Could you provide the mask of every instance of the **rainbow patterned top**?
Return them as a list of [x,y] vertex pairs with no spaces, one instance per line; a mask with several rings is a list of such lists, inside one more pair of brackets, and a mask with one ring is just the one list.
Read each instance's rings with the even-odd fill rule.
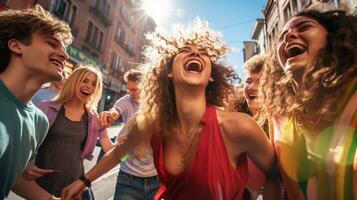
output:
[[286,118],[282,119],[272,119],[270,125],[271,135],[278,159],[279,167],[284,185],[289,199],[334,199],[338,200],[347,199],[357,199],[357,105],[356,78],[346,89],[346,98],[341,98],[341,111],[334,123],[319,130],[304,126],[291,119]]

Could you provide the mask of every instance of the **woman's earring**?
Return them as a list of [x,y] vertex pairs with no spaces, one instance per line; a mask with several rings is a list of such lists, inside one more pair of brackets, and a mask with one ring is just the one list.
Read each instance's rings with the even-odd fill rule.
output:
[[214,82],[214,80],[211,76],[209,79],[210,82]]
[[172,78],[172,74],[170,73],[166,76],[168,76],[168,78]]

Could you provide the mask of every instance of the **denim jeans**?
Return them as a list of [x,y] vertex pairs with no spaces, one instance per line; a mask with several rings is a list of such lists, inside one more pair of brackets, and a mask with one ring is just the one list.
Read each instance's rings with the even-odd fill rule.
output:
[[157,191],[160,186],[160,183],[157,176],[142,178],[144,177],[139,177],[131,175],[120,170],[117,179],[116,187],[115,191],[114,200],[152,200],[154,197]]
[[85,200],[95,200],[94,195],[92,189],[88,188],[84,190],[82,194],[82,199]]

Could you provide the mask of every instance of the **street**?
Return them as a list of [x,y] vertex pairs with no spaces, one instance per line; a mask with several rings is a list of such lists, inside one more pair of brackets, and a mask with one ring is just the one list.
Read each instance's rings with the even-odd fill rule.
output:
[[[118,165],[107,173],[92,183],[92,187],[96,200],[109,200],[113,199],[115,189],[116,179],[118,173],[119,167],[119,165]],[[100,151],[100,147],[95,147],[95,149],[93,153],[94,157],[91,161],[86,160],[84,161],[84,165],[86,172],[90,169],[95,165]],[[111,138],[115,137],[122,127],[122,124],[118,125],[109,127],[108,129],[108,133],[110,138]],[[24,199],[11,192],[9,196],[8,197],[9,200],[22,200]]]

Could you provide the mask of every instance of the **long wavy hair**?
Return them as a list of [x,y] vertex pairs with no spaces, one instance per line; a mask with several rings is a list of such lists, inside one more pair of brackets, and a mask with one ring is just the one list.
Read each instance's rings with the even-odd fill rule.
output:
[[[296,119],[301,123],[315,124],[320,123],[324,124],[334,121],[342,107],[347,100],[341,98],[351,95],[346,93],[345,87],[350,86],[356,83],[357,67],[356,57],[357,53],[357,17],[348,15],[343,11],[336,10],[324,12],[311,10],[298,13],[296,16],[303,16],[311,18],[315,20],[319,23],[328,31],[326,47],[321,50],[312,63],[308,64],[305,68],[301,84],[297,90],[295,91],[292,85],[296,84],[289,73],[284,73],[283,68],[278,64],[276,52],[272,54],[263,69],[258,92],[258,98],[263,106],[261,112],[269,112],[273,117],[286,116]],[[314,113],[314,119],[310,118]]]
[[86,105],[87,110],[94,113],[97,112],[97,107],[102,95],[102,87],[103,89],[102,77],[101,73],[97,68],[90,66],[81,66],[74,70],[70,75],[65,81],[63,86],[58,95],[54,98],[54,102],[61,103],[65,103],[70,101],[74,97],[79,85],[88,75],[92,73],[93,74],[97,77],[97,80],[96,85],[94,91]]
[[225,67],[219,60],[225,57],[228,50],[227,46],[220,40],[220,34],[209,29],[208,24],[197,19],[191,27],[186,28],[186,32],[179,32],[178,37],[173,37],[156,32],[149,36],[151,43],[144,51],[146,62],[141,67],[145,75],[140,87],[141,89],[140,110],[137,119],[139,127],[145,130],[155,128],[155,132],[166,133],[172,132],[172,128],[178,124],[178,119],[177,115],[174,90],[172,81],[168,78],[168,74],[172,72],[172,66],[175,55],[178,53],[178,49],[188,44],[196,45],[206,50],[212,62],[212,69],[211,76],[215,82],[209,82],[206,88],[206,103],[220,107],[225,105],[230,97],[234,93],[233,82],[239,78],[230,67]]

